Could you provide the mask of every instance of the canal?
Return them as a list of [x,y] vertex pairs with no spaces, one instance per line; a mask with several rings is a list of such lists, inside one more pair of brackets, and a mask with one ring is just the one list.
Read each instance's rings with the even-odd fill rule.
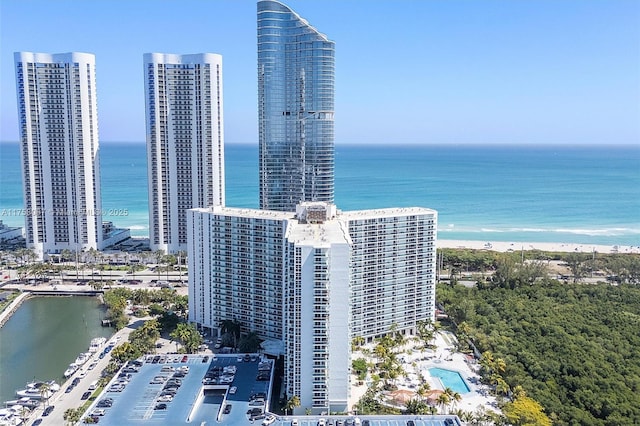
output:
[[63,380],[63,374],[69,364],[75,360],[79,353],[87,351],[92,338],[102,336],[109,338],[116,329],[102,327],[100,321],[106,314],[97,297],[75,296],[73,297],[34,297],[25,301],[0,330],[0,404],[7,400],[15,399],[15,391],[22,388],[30,380],[55,380],[61,384]]

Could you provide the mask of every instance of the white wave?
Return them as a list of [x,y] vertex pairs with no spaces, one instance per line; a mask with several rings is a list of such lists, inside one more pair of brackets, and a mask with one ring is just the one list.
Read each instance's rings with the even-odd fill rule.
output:
[[640,234],[640,229],[626,228],[614,228],[592,229],[585,229],[559,228],[552,230],[552,232],[565,233],[584,235],[593,236],[620,236],[632,234]]
[[140,225],[134,225],[127,227],[131,230],[144,230],[148,229],[148,226]]
[[640,228],[616,227],[611,227],[598,229],[584,228],[546,228],[526,227],[494,228],[483,227],[479,228],[463,227],[454,228],[449,225],[445,228],[439,228],[438,232],[451,232],[482,233],[562,233],[578,235],[595,236],[617,236],[636,235],[640,234]]

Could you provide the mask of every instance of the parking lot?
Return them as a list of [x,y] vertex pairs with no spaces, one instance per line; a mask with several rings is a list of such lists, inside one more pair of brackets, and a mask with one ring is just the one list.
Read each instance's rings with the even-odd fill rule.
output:
[[[258,356],[240,355],[169,355],[150,355],[136,364],[129,364],[109,384],[88,410],[83,418],[94,413],[99,424],[112,425],[134,424],[149,425],[164,425],[195,424],[219,422],[223,424],[251,424],[247,411],[251,408],[259,408],[261,413],[269,409],[266,401],[258,404],[251,400],[252,395],[263,394],[267,402],[270,395],[271,374],[273,370],[271,361],[262,362]],[[258,380],[259,368],[270,364],[268,379]],[[223,409],[229,404],[228,413]],[[260,423],[259,419],[254,419],[255,423]]]

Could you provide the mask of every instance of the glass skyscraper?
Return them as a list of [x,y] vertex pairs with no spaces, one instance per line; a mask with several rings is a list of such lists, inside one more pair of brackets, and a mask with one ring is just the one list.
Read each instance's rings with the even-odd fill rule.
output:
[[258,1],[258,80],[260,208],[266,210],[295,211],[297,204],[303,201],[321,201],[334,203],[334,116],[335,44],[288,7],[277,1]]

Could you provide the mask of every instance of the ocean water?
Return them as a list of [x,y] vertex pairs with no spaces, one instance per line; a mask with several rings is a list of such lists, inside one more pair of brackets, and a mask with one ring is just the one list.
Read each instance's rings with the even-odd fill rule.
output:
[[[640,147],[636,146],[396,146],[374,146],[336,145],[336,205],[343,210],[414,206],[434,208],[439,211],[439,238],[454,240],[554,242],[640,246]],[[107,143],[101,143],[101,162],[103,210],[107,212],[104,220],[111,220],[118,226],[131,228],[133,236],[148,236],[148,206],[145,144],[141,143]],[[256,145],[229,144],[225,147],[226,206],[258,208],[258,151]],[[0,147],[0,219],[12,226],[24,226],[24,218],[5,213],[23,206],[18,143],[2,143]],[[127,214],[109,217],[109,210]]]

